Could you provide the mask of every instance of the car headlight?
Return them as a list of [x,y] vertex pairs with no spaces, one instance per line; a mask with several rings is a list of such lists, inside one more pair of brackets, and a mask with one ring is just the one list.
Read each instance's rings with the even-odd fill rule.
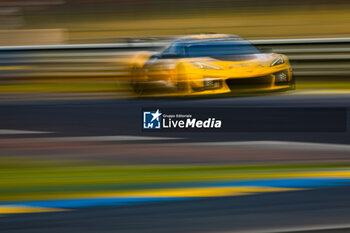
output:
[[192,62],[193,65],[198,68],[203,69],[221,70],[223,69],[219,66],[214,65],[201,62]]
[[216,78],[204,77],[203,82],[204,88],[207,89],[218,89],[222,87],[222,79],[220,78]]
[[270,66],[272,67],[273,66],[279,65],[285,63],[284,59],[280,56],[276,58],[271,62]]

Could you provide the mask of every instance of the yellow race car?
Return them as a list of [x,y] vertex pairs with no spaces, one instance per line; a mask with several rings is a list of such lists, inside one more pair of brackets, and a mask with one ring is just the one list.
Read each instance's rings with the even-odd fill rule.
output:
[[237,36],[222,34],[210,34],[208,35],[198,35],[182,37],[174,41],[160,53],[154,53],[144,52],[137,54],[131,63],[131,84],[135,93],[142,96],[167,95],[200,95],[248,92],[288,89],[293,87],[292,70],[287,57],[281,54],[267,53],[262,53],[249,42]]

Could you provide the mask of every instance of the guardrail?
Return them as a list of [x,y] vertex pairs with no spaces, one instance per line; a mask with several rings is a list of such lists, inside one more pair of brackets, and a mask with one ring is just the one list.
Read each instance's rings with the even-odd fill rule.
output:
[[[83,78],[87,80],[92,79],[104,81],[113,81],[127,76],[128,72],[125,65],[125,61],[136,53],[135,52],[144,50],[153,51],[158,51],[168,44],[166,43],[124,43],[122,44],[91,44],[69,45],[27,46],[6,46],[0,47],[0,77],[2,81],[24,80],[31,81],[38,79],[42,80],[59,79]],[[271,48],[273,52],[286,54],[290,58],[293,68],[295,77],[317,77],[350,76],[350,38],[318,38],[314,39],[286,39],[256,40],[250,41],[259,48]]]
[[314,77],[319,78],[326,77],[324,78],[337,77],[350,77],[350,38],[313,38],[309,39],[298,39],[266,40],[256,40],[251,42],[260,48],[272,48],[273,52],[278,53],[282,53],[288,55],[292,65],[293,71],[295,77],[311,78]]

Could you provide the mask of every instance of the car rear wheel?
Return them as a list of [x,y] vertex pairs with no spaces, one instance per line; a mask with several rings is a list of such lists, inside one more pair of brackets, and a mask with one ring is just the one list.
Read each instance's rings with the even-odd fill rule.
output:
[[136,67],[136,66],[132,68],[131,73],[131,79],[130,83],[133,90],[135,94],[140,95],[141,95],[145,94],[148,90],[149,88],[147,83],[143,79],[142,68],[140,67]]
[[178,64],[176,70],[177,76],[176,74],[177,80],[177,89],[179,93],[188,94],[191,92],[189,85],[188,77],[187,77],[185,68],[184,68],[183,64]]

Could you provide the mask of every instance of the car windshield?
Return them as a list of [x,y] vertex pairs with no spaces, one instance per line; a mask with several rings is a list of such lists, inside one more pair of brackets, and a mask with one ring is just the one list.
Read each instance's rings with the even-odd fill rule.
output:
[[259,53],[259,49],[258,51],[254,46],[249,43],[245,42],[233,42],[229,41],[231,42],[221,42],[211,43],[195,44],[187,45],[185,48],[187,57],[203,57],[210,56],[208,57],[221,56],[237,55],[254,54]]

